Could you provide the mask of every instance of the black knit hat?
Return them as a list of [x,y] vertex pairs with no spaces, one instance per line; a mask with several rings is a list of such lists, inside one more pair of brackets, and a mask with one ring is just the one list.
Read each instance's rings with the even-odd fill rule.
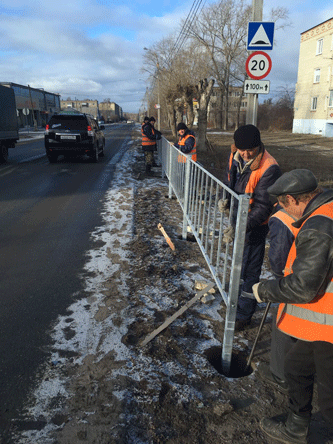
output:
[[154,117],[150,117],[149,120],[149,122],[156,122],[156,119]]
[[144,117],[144,122],[149,121],[149,117],[147,116]]
[[177,125],[177,131],[182,130],[182,129],[186,130],[188,129],[185,123],[181,122]]
[[267,189],[268,193],[273,196],[278,196],[287,194],[292,195],[304,194],[315,190],[318,186],[317,179],[310,170],[304,169],[295,169],[283,174],[276,182]]
[[242,150],[250,150],[255,148],[261,145],[260,133],[257,127],[251,124],[250,124],[239,127],[234,134],[234,140],[236,148]]

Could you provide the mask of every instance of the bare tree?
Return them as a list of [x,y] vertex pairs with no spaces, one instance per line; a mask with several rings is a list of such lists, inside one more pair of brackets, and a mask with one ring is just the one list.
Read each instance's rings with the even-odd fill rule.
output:
[[261,130],[291,130],[293,123],[294,90],[286,86],[284,87],[280,87],[278,95],[275,101],[271,99],[266,100],[264,103],[259,105],[258,112],[258,125]]
[[233,65],[236,64],[237,59],[243,55],[246,47],[247,24],[249,20],[251,10],[245,0],[222,0],[211,5],[203,10],[195,26],[191,31],[191,35],[205,50],[210,57],[211,67],[211,74],[216,80],[218,85],[223,111],[223,120],[222,125],[223,129],[227,129],[228,109],[228,100],[230,80]]
[[[246,45],[247,29],[251,14],[251,8],[245,0],[219,0],[218,2],[210,5],[203,9],[195,25],[189,31],[191,36],[196,42],[200,44],[210,57],[211,72],[211,76],[216,79],[219,89],[222,118],[222,128],[226,130],[228,126],[228,122],[229,90],[230,86],[242,86],[246,78],[245,67],[245,61],[247,56]],[[290,25],[287,23],[288,11],[284,8],[278,7],[273,9],[270,14],[274,21],[283,21],[276,29]]]
[[213,79],[209,80],[205,79],[200,81],[199,81],[196,87],[197,92],[198,96],[197,98],[198,102],[198,125],[197,138],[196,136],[197,142],[197,149],[202,151],[206,151],[206,141],[207,119],[207,110],[208,106],[214,83]]
[[158,88],[163,106],[167,111],[169,125],[172,131],[174,137],[176,137],[176,126],[182,119],[185,112],[188,124],[190,128],[194,122],[193,101],[196,95],[196,90],[195,86],[199,80],[207,77],[208,71],[207,55],[197,46],[190,42],[178,53],[174,53],[174,41],[171,39],[164,39],[145,52],[144,59],[144,65],[143,70],[149,73],[152,83],[155,96]]

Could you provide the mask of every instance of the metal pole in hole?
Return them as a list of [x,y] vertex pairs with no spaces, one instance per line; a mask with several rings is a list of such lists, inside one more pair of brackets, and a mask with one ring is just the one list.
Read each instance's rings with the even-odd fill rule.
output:
[[271,302],[268,302],[259,327],[258,332],[253,345],[251,352],[247,361],[246,366],[244,372],[245,373],[247,372],[251,364],[252,358],[261,332],[265,321],[269,310],[270,308]]
[[158,122],[158,131],[160,131],[161,127],[161,116],[160,93],[160,82],[159,63],[156,64],[157,68],[157,74],[158,92],[158,107],[157,112],[158,114],[157,118]]

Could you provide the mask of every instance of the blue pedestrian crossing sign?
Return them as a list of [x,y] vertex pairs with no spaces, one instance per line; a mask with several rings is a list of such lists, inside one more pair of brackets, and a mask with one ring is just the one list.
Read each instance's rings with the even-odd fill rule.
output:
[[267,50],[272,50],[273,48],[274,32],[274,28],[275,22],[248,22],[248,30],[247,49],[248,51]]

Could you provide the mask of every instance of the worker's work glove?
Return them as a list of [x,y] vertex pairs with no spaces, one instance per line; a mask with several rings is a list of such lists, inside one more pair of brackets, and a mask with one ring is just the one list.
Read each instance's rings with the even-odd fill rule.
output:
[[228,199],[220,199],[218,202],[218,210],[221,212],[226,212],[229,208],[229,203]]
[[262,303],[263,302],[260,298],[259,295],[258,288],[260,284],[261,283],[257,283],[252,286],[252,288],[253,294],[258,303]]
[[229,243],[233,241],[235,236],[235,230],[233,226],[230,226],[224,231],[222,241],[226,243]]

